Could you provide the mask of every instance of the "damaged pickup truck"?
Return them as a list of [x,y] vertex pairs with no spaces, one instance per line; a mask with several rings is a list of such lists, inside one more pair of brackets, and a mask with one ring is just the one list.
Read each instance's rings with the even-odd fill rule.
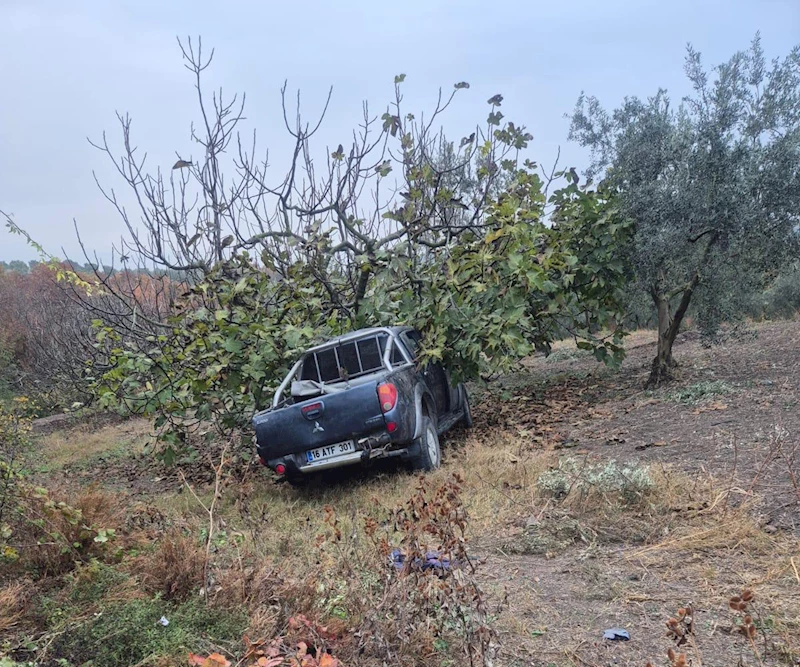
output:
[[463,384],[453,385],[447,370],[439,363],[417,364],[422,335],[410,327],[386,327],[360,330],[309,349],[293,367],[276,392],[271,407],[254,415],[257,449],[261,462],[292,484],[301,484],[310,474],[330,468],[367,463],[376,458],[398,457],[420,471],[438,468],[441,461],[439,435],[461,422],[470,428],[472,421],[467,393]]

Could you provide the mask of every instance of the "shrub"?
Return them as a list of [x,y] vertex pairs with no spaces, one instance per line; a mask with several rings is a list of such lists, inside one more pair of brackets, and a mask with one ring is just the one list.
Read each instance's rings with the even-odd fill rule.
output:
[[557,499],[565,499],[570,493],[584,499],[591,494],[600,494],[613,497],[625,503],[634,503],[639,501],[654,488],[655,484],[648,467],[633,463],[620,465],[614,460],[602,464],[579,463],[575,458],[566,458],[560,460],[557,468],[542,473],[537,480],[537,485],[541,490]]
[[769,319],[790,319],[800,312],[800,264],[797,264],[784,273],[780,274],[764,293],[755,298],[750,310],[750,314],[755,317],[763,317]]
[[47,489],[30,485],[17,470],[0,460],[0,507],[4,510],[0,517],[0,557],[7,564],[12,564],[39,577],[67,572],[73,569],[77,563],[89,561],[93,558],[113,557],[117,552],[110,547],[122,522],[122,508],[116,496],[90,488],[80,492],[71,503],[53,498]]
[[23,471],[23,454],[30,445],[31,416],[35,409],[26,397],[16,397],[7,408],[0,405],[0,563],[11,564],[43,574],[63,573],[72,569],[75,563],[109,555],[108,543],[113,540],[117,529],[124,523],[124,507],[117,496],[92,487],[83,489],[72,497],[54,497],[47,489],[35,486],[28,482]]
[[196,542],[176,529],[173,529],[159,539],[153,552],[140,555],[135,561],[133,568],[140,577],[143,588],[150,593],[159,595],[166,600],[184,600],[204,584],[203,579],[205,559],[203,551]]
[[[369,637],[367,652],[377,650],[374,656],[411,653],[416,664],[433,664],[435,654],[461,655],[461,664],[488,665],[493,663],[496,635],[490,620],[498,610],[489,611],[484,594],[476,581],[473,563],[468,553],[465,535],[467,516],[462,500],[462,479],[456,474],[433,490],[427,480],[421,477],[414,493],[404,505],[394,509],[385,525],[393,527],[393,533],[381,534],[374,519],[367,522],[366,531],[380,551],[386,556],[401,556],[402,564],[392,575],[382,577],[383,590],[377,598],[385,601],[364,615],[360,631],[363,637]],[[429,566],[432,546],[437,548],[433,566]],[[335,517],[331,514],[334,532],[339,540]],[[392,543],[398,543],[400,548],[392,553]]]

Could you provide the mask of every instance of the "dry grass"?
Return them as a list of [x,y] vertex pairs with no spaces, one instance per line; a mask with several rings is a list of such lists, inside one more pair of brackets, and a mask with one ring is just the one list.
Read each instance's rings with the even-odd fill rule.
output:
[[139,578],[143,589],[150,594],[158,595],[167,600],[184,600],[204,585],[203,578],[205,558],[203,550],[195,538],[187,535],[177,528],[173,528],[160,537],[153,550],[136,557],[131,564],[131,569]]
[[[481,559],[477,574],[497,603],[508,588],[512,608],[500,615],[497,626],[507,650],[496,665],[642,664],[663,655],[664,620],[691,599],[698,610],[704,655],[720,654],[718,664],[733,664],[725,599],[745,586],[754,589],[775,644],[764,664],[791,663],[800,649],[800,540],[789,532],[765,532],[756,488],[713,466],[707,449],[692,449],[688,456],[655,437],[638,441],[608,421],[626,410],[640,418],[631,379],[592,371],[593,377],[571,376],[570,383],[506,389],[531,399],[504,403],[488,390],[476,430],[452,434],[444,442],[444,466],[423,479],[427,488],[437,488],[456,471],[463,479],[463,500],[469,519],[466,537]],[[249,637],[273,637],[286,631],[290,618],[300,615],[333,629],[364,629],[370,610],[393,604],[385,586],[391,570],[364,526],[371,519],[396,547],[398,537],[392,526],[393,510],[408,500],[417,478],[388,466],[361,473],[345,474],[301,490],[272,483],[262,469],[248,471],[243,479],[226,478],[215,516],[208,585],[210,606],[246,610],[250,616]],[[129,509],[136,517],[137,539],[156,542],[123,565],[143,594],[185,601],[203,587],[202,546],[210,520],[192,494],[175,486],[147,497],[147,506]],[[572,485],[564,496],[547,493],[538,480],[566,457],[600,468],[614,457],[623,465],[636,456],[648,469],[653,488],[629,495],[590,484]],[[429,628],[418,626],[405,649],[391,644],[392,657],[376,643],[356,653],[356,644],[368,640],[350,631],[348,641],[330,638],[348,664],[438,664],[446,659]],[[42,448],[68,441],[58,460],[71,466],[119,449],[133,434],[114,425],[86,435],[85,446],[76,432],[41,441]],[[691,429],[708,415],[682,412],[670,407],[649,414],[665,432]],[[633,627],[634,641],[606,647],[599,638],[598,627]],[[98,524],[122,520],[97,500],[85,508]],[[642,331],[626,338],[628,349],[652,344],[655,333]],[[576,422],[598,432],[576,444],[569,427]],[[605,387],[631,403],[603,405]],[[213,498],[213,489],[191,483],[204,504]],[[532,535],[542,541],[531,551],[522,543]],[[491,413],[506,409],[503,421],[491,421]],[[734,406],[714,419],[734,417]],[[748,389],[744,386],[736,400],[746,400]],[[764,483],[773,483],[764,465]],[[569,350],[571,343],[563,342],[555,348]],[[134,427],[144,437],[145,424]]]
[[41,462],[45,470],[52,470],[70,466],[86,465],[100,456],[122,456],[142,453],[144,447],[152,430],[151,424],[146,419],[133,419],[120,424],[109,425],[93,430],[85,430],[79,426],[62,431],[58,431],[42,436],[37,447],[45,457]]
[[27,581],[14,581],[0,587],[0,634],[6,633],[13,628],[23,618],[27,604],[29,600],[31,589],[31,582]]

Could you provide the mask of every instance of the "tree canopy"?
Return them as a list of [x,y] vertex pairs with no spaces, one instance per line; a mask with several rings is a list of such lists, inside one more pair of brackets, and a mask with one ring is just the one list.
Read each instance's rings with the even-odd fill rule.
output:
[[649,382],[654,385],[670,375],[672,344],[690,304],[694,302],[702,331],[712,337],[721,321],[739,311],[744,298],[763,285],[784,262],[796,256],[800,218],[800,45],[784,58],[766,62],[758,34],[748,51],[737,53],[729,61],[707,71],[698,52],[689,45],[684,68],[694,92],[676,105],[664,89],[645,100],[626,98],[622,106],[610,113],[604,110],[597,98],[581,95],[572,116],[570,138],[592,149],[592,173],[604,174],[619,193],[620,210],[636,224],[627,252],[638,289],[649,296],[659,317],[659,346]]
[[[620,319],[624,265],[618,253],[629,230],[609,189],[579,187],[574,171],[540,177],[537,165],[524,157],[532,136],[524,128],[503,118],[501,94],[487,100],[487,116],[466,136],[450,140],[444,132],[446,111],[470,86],[460,81],[425,115],[405,110],[402,92],[404,75],[396,76],[394,98],[384,112],[373,114],[365,104],[362,123],[349,142],[324,151],[313,141],[324,117],[307,123],[296,108],[290,112],[285,88],[282,92],[285,128],[296,144],[288,165],[279,175],[240,134],[243,107],[239,98],[205,94],[201,76],[210,63],[197,43],[183,45],[183,57],[194,78],[203,122],[191,131],[201,157],[182,156],[167,174],[148,167],[144,154],[136,151],[130,117],[119,116],[123,139],[118,152],[106,134],[96,145],[111,159],[139,205],[138,215],[124,207],[112,187],[103,190],[128,227],[128,236],[113,254],[123,271],[94,271],[91,294],[82,284],[69,286],[93,317],[98,339],[88,374],[103,402],[156,415],[171,445],[178,444],[186,428],[211,424],[225,431],[246,426],[302,349],[313,341],[366,325],[408,323],[424,332],[423,361],[441,360],[460,378],[477,378],[501,371],[568,331],[600,360],[614,364],[622,359]],[[156,266],[162,273],[147,277],[132,266]],[[184,277],[173,281],[164,271]]]

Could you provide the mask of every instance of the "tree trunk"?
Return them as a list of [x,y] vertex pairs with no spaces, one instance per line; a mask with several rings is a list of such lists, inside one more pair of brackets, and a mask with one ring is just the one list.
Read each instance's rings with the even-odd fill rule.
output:
[[670,310],[670,296],[664,294],[653,288],[651,294],[657,308],[658,324],[658,337],[657,354],[652,363],[650,375],[646,384],[646,388],[652,388],[672,379],[672,368],[677,365],[672,354],[672,348],[681,324],[688,309],[693,293],[699,280],[699,272],[686,287],[683,291],[680,302],[673,316]]
[[671,369],[675,364],[672,354],[672,348],[677,330],[673,326],[673,320],[670,310],[669,299],[664,295],[654,295],[654,300],[656,304],[658,321],[658,330],[657,353],[652,363],[650,375],[646,384],[648,388],[656,387],[672,378]]

